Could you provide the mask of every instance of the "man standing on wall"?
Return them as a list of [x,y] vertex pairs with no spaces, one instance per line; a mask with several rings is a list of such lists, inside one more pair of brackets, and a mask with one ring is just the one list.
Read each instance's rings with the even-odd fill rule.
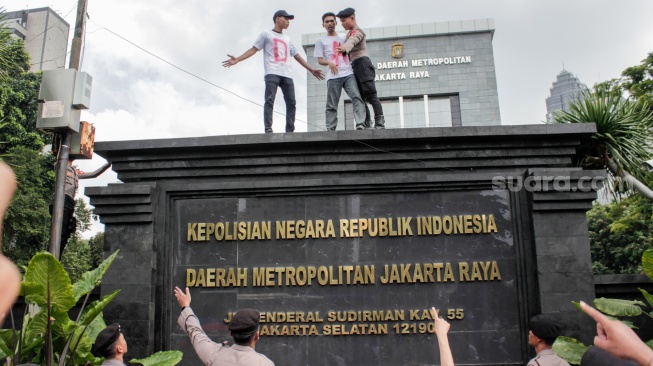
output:
[[327,30],[327,35],[318,39],[315,45],[314,55],[318,60],[319,65],[328,66],[326,80],[327,78],[327,101],[325,114],[327,130],[333,131],[336,129],[338,120],[338,105],[343,87],[352,102],[357,129],[364,129],[366,114],[366,107],[360,95],[355,77],[350,63],[348,58],[337,52],[337,48],[341,46],[344,42],[344,38],[338,35],[335,30],[337,23],[335,13],[329,12],[322,16],[323,27]]
[[182,309],[182,311],[178,319],[178,325],[187,333],[198,356],[205,365],[218,366],[222,365],[227,366],[274,366],[274,363],[265,356],[255,351],[256,344],[259,340],[259,327],[260,313],[253,309],[241,309],[234,315],[229,323],[228,328],[235,343],[231,348],[227,345],[215,343],[205,334],[196,315],[190,307],[191,295],[187,286],[184,292],[176,286],[173,293]]
[[281,88],[286,105],[286,132],[294,132],[295,128],[294,124],[295,120],[296,104],[290,57],[294,58],[314,76],[320,80],[325,79],[322,71],[311,67],[300,55],[288,36],[283,34],[283,30],[287,29],[294,16],[289,14],[284,10],[279,10],[273,15],[274,28],[261,33],[255,42],[254,46],[238,57],[229,55],[229,59],[223,62],[223,67],[230,67],[250,57],[260,50],[264,50],[265,90],[264,119],[265,133],[272,133],[273,109],[277,88]]
[[537,356],[528,362],[528,366],[570,366],[565,360],[556,355],[552,348],[552,346],[556,339],[561,333],[561,326],[553,319],[544,315],[538,315],[530,319],[529,345],[535,348]]
[[[385,122],[381,103],[377,95],[377,91],[375,85],[375,70],[373,64],[369,58],[366,43],[366,34],[357,26],[355,15],[355,10],[352,8],[346,8],[336,15],[340,20],[342,25],[348,32],[345,44],[337,48],[337,52],[348,55],[351,62],[354,74],[357,80],[360,92],[363,99],[372,105],[374,112],[375,128],[380,129],[385,129]],[[370,121],[369,110],[366,109],[367,116],[365,125],[370,126]],[[358,125],[356,129],[361,129]]]

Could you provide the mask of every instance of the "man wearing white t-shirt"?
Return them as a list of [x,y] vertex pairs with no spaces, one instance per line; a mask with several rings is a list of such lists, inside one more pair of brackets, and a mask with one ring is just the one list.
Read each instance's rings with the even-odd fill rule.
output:
[[339,36],[335,30],[337,24],[335,13],[329,12],[322,15],[323,26],[327,31],[327,35],[318,39],[315,45],[314,54],[320,65],[328,66],[327,75],[327,99],[325,117],[326,115],[326,126],[327,130],[334,131],[337,126],[337,111],[341,93],[343,88],[352,101],[355,121],[357,129],[364,129],[365,120],[366,116],[365,105],[361,97],[349,58],[337,52],[337,48],[341,46],[344,42],[344,37]]
[[291,57],[296,60],[319,80],[325,79],[322,71],[311,67],[300,55],[288,36],[282,34],[283,30],[288,28],[290,21],[294,16],[289,14],[284,10],[280,10],[274,13],[273,19],[275,26],[272,30],[267,30],[261,33],[255,42],[254,46],[238,57],[229,55],[229,59],[223,62],[223,67],[230,67],[250,57],[260,50],[264,50],[265,85],[264,124],[266,133],[272,133],[273,107],[278,87],[281,88],[286,105],[286,132],[294,132],[294,126],[296,106],[294,87],[292,76],[292,70],[290,61]]

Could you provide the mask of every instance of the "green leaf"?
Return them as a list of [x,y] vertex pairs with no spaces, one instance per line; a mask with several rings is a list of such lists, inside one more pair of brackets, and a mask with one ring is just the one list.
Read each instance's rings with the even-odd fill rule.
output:
[[87,307],[84,311],[78,323],[85,326],[90,324],[102,311],[117,295],[121,290],[117,289],[110,294],[106,296],[101,299],[90,304]]
[[647,249],[642,255],[642,265],[645,273],[649,278],[653,279],[653,249]]
[[560,357],[564,359],[571,364],[579,365],[583,354],[590,348],[577,340],[569,337],[559,336],[556,340],[553,345],[553,349],[556,354]]
[[25,276],[24,288],[26,300],[31,301],[40,307],[45,308],[51,305],[52,313],[58,313],[65,312],[74,306],[76,302],[70,280],[62,265],[56,259],[53,255],[47,252],[42,252],[35,255],[29,263]]
[[598,298],[594,300],[594,304],[597,309],[606,314],[614,316],[637,316],[641,314],[642,310],[640,306],[646,306],[642,301],[632,300],[634,301],[618,299]]
[[577,309],[582,311],[582,309],[580,305],[580,302],[578,302],[572,301],[572,303]]
[[13,329],[2,329],[0,332],[0,359],[4,359],[8,356],[13,356]]
[[95,269],[85,273],[81,276],[83,277],[73,285],[74,296],[76,301],[94,289],[100,282],[102,278],[113,262],[118,254],[119,250],[117,250],[110,256],[105,260]]
[[650,348],[653,349],[653,339],[649,340],[647,343],[646,341],[646,345]]
[[93,342],[85,331],[83,327],[80,327],[75,333],[73,337],[73,342],[77,343],[77,342],[81,334],[81,339],[75,350],[75,363],[79,365],[79,364],[83,364],[87,361],[92,361],[96,358],[91,354],[91,350]]
[[649,304],[649,305],[653,307],[653,295],[652,295],[645,290],[641,288],[639,288],[640,291],[643,295],[646,300]]
[[96,339],[98,334],[107,326],[103,318],[103,314],[101,312],[99,315],[95,317],[95,318],[88,327],[86,331],[90,339],[91,339],[94,343]]
[[136,363],[140,364],[144,366],[174,366],[182,360],[183,354],[181,351],[173,350],[168,351],[161,351],[154,354],[144,359],[133,359],[128,362],[132,363]]
[[[53,339],[62,338],[66,338],[79,327],[68,317],[67,313],[50,313],[51,317],[55,319],[51,327]],[[42,307],[30,322],[25,327],[26,337],[29,339],[41,337],[45,337],[47,330],[47,309]]]

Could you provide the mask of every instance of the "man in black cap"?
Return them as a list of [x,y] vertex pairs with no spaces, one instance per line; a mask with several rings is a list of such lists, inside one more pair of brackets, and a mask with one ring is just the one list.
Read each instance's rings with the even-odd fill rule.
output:
[[294,86],[292,77],[291,56],[319,80],[325,79],[321,70],[312,68],[300,55],[288,36],[283,34],[283,30],[287,29],[294,16],[289,14],[284,10],[278,10],[273,16],[274,28],[261,33],[251,48],[238,57],[230,55],[228,60],[223,61],[223,67],[230,67],[252,56],[258,51],[263,50],[264,59],[265,85],[264,122],[265,133],[272,133],[273,108],[277,90],[280,86],[286,105],[286,132],[294,132],[296,105]]
[[205,365],[218,366],[222,365],[227,366],[239,365],[244,366],[274,366],[274,363],[265,356],[255,351],[255,346],[259,339],[259,327],[260,313],[253,309],[241,309],[231,319],[228,328],[235,343],[231,348],[225,344],[219,344],[210,340],[201,327],[198,319],[190,307],[191,297],[187,286],[184,292],[176,286],[173,293],[182,309],[182,311],[178,319],[178,324],[189,336],[197,355]]
[[[385,122],[381,103],[377,95],[377,91],[375,85],[375,69],[368,55],[366,43],[366,34],[358,26],[356,20],[354,8],[346,8],[337,14],[344,29],[348,31],[344,45],[337,48],[337,52],[343,54],[348,55],[356,78],[361,96],[364,101],[371,104],[374,111],[374,129],[385,129]],[[370,113],[366,106],[366,127],[371,127]],[[362,129],[364,125],[357,125],[357,129]]]
[[127,345],[119,324],[115,323],[108,326],[98,334],[94,344],[93,344],[91,352],[97,357],[102,357],[106,359],[102,364],[102,366],[125,366],[123,359],[124,354],[127,352]]
[[535,348],[537,356],[528,362],[528,366],[570,366],[565,360],[557,356],[551,347],[561,332],[561,326],[553,319],[544,315],[537,315],[530,319],[529,345]]

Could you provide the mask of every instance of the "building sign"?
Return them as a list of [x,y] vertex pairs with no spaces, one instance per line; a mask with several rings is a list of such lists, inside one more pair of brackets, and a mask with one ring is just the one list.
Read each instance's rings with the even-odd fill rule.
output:
[[[278,364],[319,364],[341,356],[342,364],[383,365],[436,363],[433,321],[428,309],[435,307],[453,324],[450,338],[458,362],[469,364],[503,363],[507,360],[521,361],[521,335],[518,325],[518,308],[512,221],[507,192],[489,191],[472,192],[406,193],[330,196],[252,197],[181,199],[175,203],[176,230],[171,282],[189,287],[193,296],[193,308],[215,342],[229,340],[227,325],[238,308],[252,307],[261,310],[261,340],[256,349]],[[177,330],[171,336],[172,345],[189,355],[193,353],[185,335]],[[485,353],[481,363],[468,351],[468,346]],[[500,341],[502,352],[496,353]]]
[[[471,56],[456,56],[452,57],[442,57],[397,61],[377,62],[377,71],[375,81],[404,80],[408,78],[409,79],[431,78],[428,70],[412,70],[415,68],[422,68],[432,66],[449,65],[464,64],[468,64],[472,62]],[[409,69],[409,71],[385,72],[385,70],[392,70],[394,69]],[[394,54],[394,44],[393,47],[393,58]],[[403,56],[403,48],[402,50],[402,58]]]

